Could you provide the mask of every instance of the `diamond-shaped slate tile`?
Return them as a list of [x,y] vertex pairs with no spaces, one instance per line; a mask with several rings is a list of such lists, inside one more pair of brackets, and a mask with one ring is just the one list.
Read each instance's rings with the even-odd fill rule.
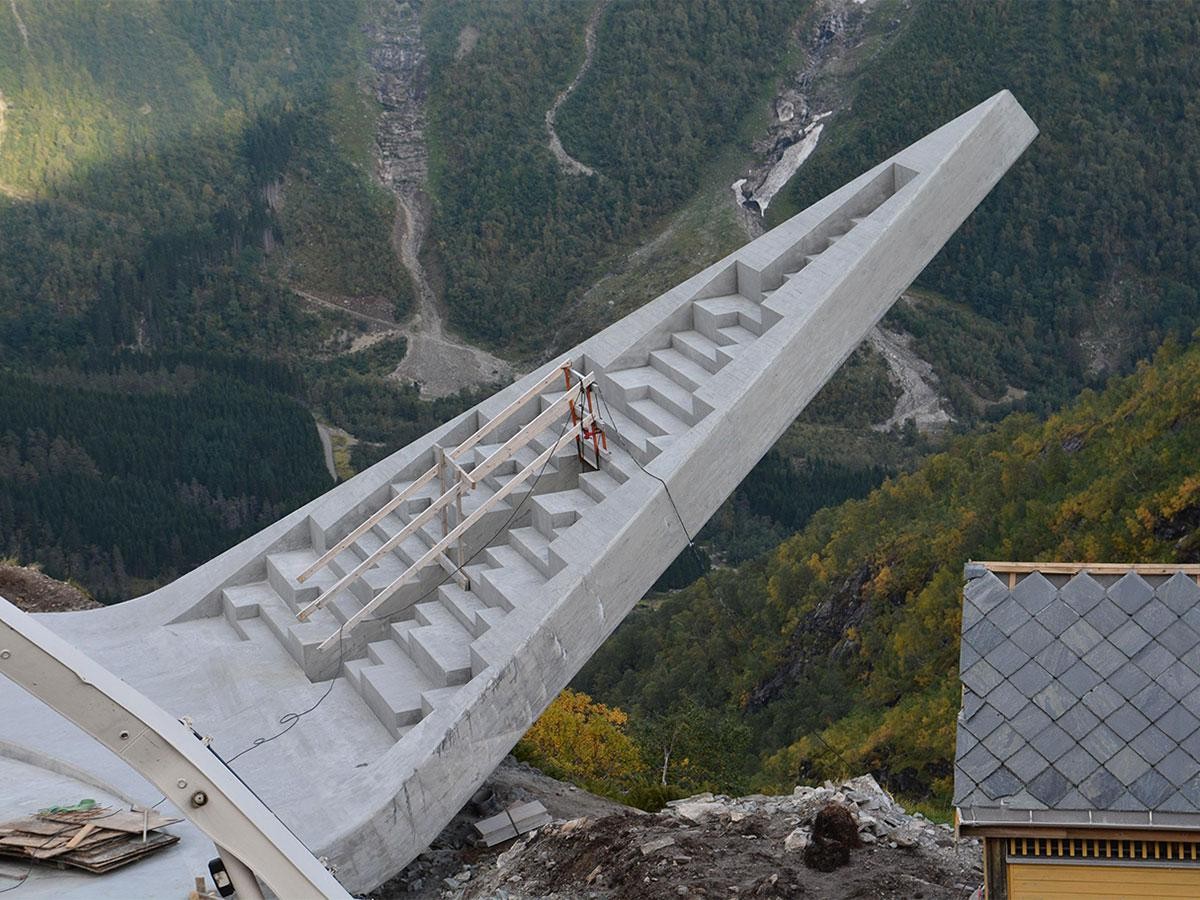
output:
[[1194,579],[1181,572],[1176,572],[1157,588],[1156,595],[1161,600],[1178,615],[1182,615],[1200,605],[1200,587]]
[[1185,663],[1180,661],[1171,665],[1159,676],[1158,683],[1177,700],[1181,700],[1185,696],[1200,687],[1200,676],[1196,675]]
[[981,741],[994,731],[998,726],[1004,722],[1004,717],[989,704],[985,703],[976,714],[964,723],[967,730]]
[[1079,703],[1079,698],[1060,682],[1051,682],[1033,698],[1034,703],[1051,717],[1056,719]]
[[1006,641],[988,653],[986,659],[997,671],[1006,677],[1010,676],[1025,664],[1030,659],[1030,655],[1021,650],[1017,645],[1010,640]]
[[984,700],[975,693],[968,689],[964,689],[962,694],[963,698],[962,705],[959,715],[960,722],[965,721],[973,715],[982,707]]
[[1085,810],[1091,808],[1090,802],[1076,789],[1072,789],[1056,804],[1056,808],[1064,810]]
[[1103,720],[1124,704],[1124,698],[1105,683],[1101,683],[1082,697],[1082,702],[1096,715]]
[[1101,677],[1097,674],[1085,663],[1081,661],[1072,667],[1060,677],[1059,681],[1062,686],[1076,697],[1081,697],[1102,681]]
[[1012,772],[1005,767],[1001,767],[994,772],[980,784],[980,788],[993,800],[998,800],[1012,796],[1021,789],[1022,783]]
[[1177,748],[1157,763],[1155,767],[1157,771],[1178,787],[1184,784],[1191,778],[1200,773],[1200,765],[1183,749]]
[[1132,657],[1151,641],[1151,637],[1134,620],[1130,620],[1109,635],[1108,639],[1114,646],[1128,657]]
[[1080,746],[1074,745],[1054,763],[1054,767],[1067,777],[1072,784],[1079,784],[1093,773],[1099,766],[1098,762]]
[[1035,572],[1023,578],[1011,592],[1011,596],[1031,614],[1036,614],[1045,609],[1055,598],[1057,591],[1054,585],[1039,572]]
[[1025,785],[1048,767],[1048,762],[1034,749],[1030,746],[1026,746],[1008,759],[1006,765]]
[[[1105,718],[1105,724],[1110,728],[1126,742],[1130,741],[1144,730],[1150,724],[1147,718],[1131,706],[1125,705]],[[1159,719],[1159,727],[1163,727],[1163,720]]]
[[1054,636],[1058,636],[1078,619],[1079,615],[1060,597],[1056,597],[1046,608],[1038,613],[1036,620]]
[[1175,701],[1168,692],[1159,685],[1153,683],[1148,685],[1132,699],[1134,706],[1153,721],[1175,706]]
[[1097,630],[1087,623],[1085,619],[1081,619],[1065,630],[1059,638],[1063,643],[1079,656],[1083,656],[1099,644],[1104,639]]
[[1083,660],[1100,676],[1106,678],[1127,662],[1128,657],[1106,640],[1102,642],[1084,655]]
[[1193,734],[1179,742],[1179,746],[1190,755],[1197,760],[1197,768],[1200,772],[1200,732],[1193,732]]
[[1150,769],[1150,765],[1135,751],[1130,747],[1124,747],[1105,763],[1105,768],[1126,786],[1131,784]]
[[1054,724],[1050,724],[1033,738],[1030,743],[1047,761],[1052,763],[1075,745],[1074,739],[1062,729]]
[[1124,741],[1112,730],[1102,723],[1081,739],[1080,744],[1094,757],[1100,762],[1104,763],[1125,746]]
[[1151,678],[1131,661],[1120,667],[1117,671],[1110,675],[1105,683],[1127,699],[1131,699],[1151,683]]
[[998,605],[987,615],[987,619],[1002,631],[1007,637],[1020,627],[1031,621],[1030,613],[1010,597]]
[[1004,681],[988,694],[988,701],[994,707],[1007,719],[1012,719],[1029,703],[1028,698],[1008,681]]
[[978,651],[971,644],[964,640],[960,642],[959,671],[964,672],[982,658]]
[[1170,610],[1167,606],[1157,599],[1153,599],[1136,614],[1135,619],[1141,627],[1154,637],[1178,621],[1178,616]]
[[1188,737],[1200,727],[1200,720],[1181,706],[1174,706],[1156,720],[1156,725],[1176,742],[1180,742]]
[[965,632],[982,620],[985,614],[972,602],[968,599],[964,599],[961,626],[961,631]]
[[1059,641],[1053,641],[1039,653],[1035,657],[1039,664],[1053,677],[1058,677],[1078,661],[1076,654]]
[[1027,698],[1032,697],[1043,689],[1053,680],[1050,674],[1035,661],[1031,660],[1010,676],[1009,681]]
[[982,744],[978,744],[958,760],[959,767],[973,780],[978,783],[984,780],[998,768],[1000,763]]
[[1035,656],[1048,646],[1055,639],[1048,630],[1033,620],[1030,620],[1012,633],[1011,638],[1015,644],[1031,656]]
[[1099,723],[1099,719],[1080,702],[1067,711],[1057,720],[1057,724],[1074,737],[1077,741],[1082,739],[1087,734]]
[[1033,704],[1029,704],[1010,720],[1010,725],[1027,740],[1031,739],[1046,727],[1052,721],[1049,716]]
[[1130,615],[1134,615],[1148,603],[1154,594],[1153,589],[1137,572],[1129,571],[1108,588],[1107,594],[1120,608]]
[[1105,769],[1101,768],[1079,785],[1079,791],[1095,808],[1101,810],[1110,808],[1111,804],[1125,792],[1124,786],[1118,779]]
[[1177,657],[1181,657],[1190,650],[1200,645],[1200,635],[1182,620],[1178,620],[1177,622],[1158,636],[1158,641]]
[[1140,812],[1146,810],[1141,801],[1128,791],[1126,791],[1110,804],[1109,809],[1115,811],[1135,811]]
[[1003,762],[1027,743],[1008,723],[1003,723],[989,735],[984,743],[985,747],[995,756]]
[[1150,810],[1155,808],[1175,792],[1174,786],[1165,778],[1154,770],[1150,770],[1129,786],[1129,791]]
[[1200,690],[1192,690],[1180,697],[1179,701],[1181,705],[1194,715],[1200,716]]
[[1087,621],[1103,635],[1107,636],[1131,618],[1110,600],[1104,597],[1087,615]]
[[1031,794],[1049,807],[1053,807],[1071,790],[1071,785],[1065,777],[1053,768],[1048,768],[1029,783],[1028,789]]
[[1104,598],[1104,588],[1087,573],[1079,573],[1070,579],[1060,592],[1063,599],[1071,608],[1081,615],[1085,614]]
[[1133,657],[1133,662],[1152,678],[1156,678],[1171,665],[1178,661],[1175,655],[1155,639]]
[[1161,759],[1176,748],[1176,742],[1168,736],[1152,723],[1151,725],[1142,732],[1130,742],[1130,747],[1135,751],[1152,766],[1158,764]]
[[961,675],[963,684],[978,695],[984,697],[1003,681],[1003,677],[985,659],[978,662]]
[[1187,799],[1181,791],[1176,791],[1169,797],[1157,805],[1156,812],[1186,813],[1196,812],[1195,808],[1191,802]]
[[1194,807],[1200,808],[1200,773],[1188,779],[1180,788],[1183,794]]
[[1187,624],[1194,630],[1200,633],[1200,606],[1193,606],[1181,614],[1181,620]]
[[993,573],[989,571],[984,575],[970,580],[964,588],[964,594],[985,613],[1009,596],[1007,585]]
[[985,656],[993,649],[1004,641],[1006,636],[1000,629],[988,620],[985,619],[964,632],[962,639],[972,645],[980,654]]

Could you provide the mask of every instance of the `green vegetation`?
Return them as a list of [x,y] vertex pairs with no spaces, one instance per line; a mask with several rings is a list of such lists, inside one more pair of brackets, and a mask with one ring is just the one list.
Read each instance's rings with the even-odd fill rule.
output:
[[906,28],[857,79],[849,115],[833,121],[815,155],[770,208],[770,222],[779,221],[1001,88],[1010,88],[1041,129],[1041,135],[921,277],[920,283],[965,303],[995,324],[988,331],[963,333],[963,319],[920,307],[902,312],[898,321],[916,335],[918,352],[935,362],[959,414],[970,416],[975,406],[970,390],[996,401],[1011,383],[1031,390],[1026,407],[1044,412],[1111,371],[1126,371],[1172,332],[1186,340],[1200,310],[1200,211],[1200,180],[1195,149],[1200,138],[1200,118],[1193,114],[1200,59],[1194,50],[1200,10],[1195,4],[926,2],[917,5]]
[[1153,361],[1099,393],[1087,391],[1067,410],[1040,423],[1028,414],[1013,415],[979,435],[961,437],[908,474],[889,481],[865,499],[815,513],[805,529],[769,554],[736,570],[716,570],[695,585],[636,609],[576,680],[576,687],[629,712],[631,729],[693,705],[746,726],[754,737],[744,752],[729,752],[729,768],[758,786],[788,788],[799,781],[870,770],[901,793],[945,800],[949,791],[958,695],[957,666],[962,567],[967,559],[1200,561],[1200,483],[1194,463],[1200,453],[1200,344],[1185,350],[1169,342]]
[[[570,81],[583,58],[583,26],[591,5],[510,1],[433,5],[425,15],[431,64],[431,176],[437,246],[446,275],[446,297],[454,324],[476,337],[528,350],[540,345],[541,326],[593,276],[599,261],[695,194],[706,163],[732,139],[773,72],[803,3],[750,4],[720,0],[669,6],[637,0],[615,0],[602,16],[594,66],[559,112],[558,131],[566,149],[599,174],[587,177],[563,175],[548,148],[543,116],[559,90]],[[456,60],[459,30],[469,23],[481,32],[476,47]]]
[[287,396],[300,388],[297,377],[282,366],[215,354],[164,355],[124,354],[92,358],[74,367],[45,370],[33,376],[0,371],[0,555],[40,562],[52,577],[76,579],[101,601],[114,602],[166,582],[267,525],[329,486],[312,417],[302,405]]

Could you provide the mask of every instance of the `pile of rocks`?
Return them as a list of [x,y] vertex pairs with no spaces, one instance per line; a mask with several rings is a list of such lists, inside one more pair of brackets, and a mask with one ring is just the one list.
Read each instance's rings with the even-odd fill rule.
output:
[[976,841],[955,841],[952,829],[905,810],[869,774],[837,784],[796,788],[790,795],[733,797],[703,794],[672,802],[658,814],[639,814],[631,810],[560,820],[521,837],[490,859],[475,854],[456,872],[437,880],[442,900],[526,900],[569,897],[609,900],[634,896],[647,898],[751,896],[776,899],[803,895],[821,900],[855,897],[960,900],[981,883],[980,852]]
[[954,844],[953,829],[948,825],[937,825],[918,812],[911,815],[882,788],[873,776],[867,774],[836,784],[827,782],[821,787],[797,786],[791,795],[776,796],[754,795],[738,798],[710,794],[702,794],[668,803],[668,813],[698,824],[710,816],[737,822],[749,815],[762,814],[787,822],[793,828],[785,840],[785,850],[803,850],[811,840],[812,826],[818,812],[830,803],[845,806],[854,814],[863,844],[872,844],[883,840],[890,848],[949,847]]

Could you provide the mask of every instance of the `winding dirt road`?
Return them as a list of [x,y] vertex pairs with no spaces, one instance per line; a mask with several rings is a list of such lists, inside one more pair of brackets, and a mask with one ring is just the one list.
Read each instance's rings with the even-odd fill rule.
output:
[[456,339],[445,330],[439,305],[418,256],[427,226],[421,199],[407,192],[396,191],[397,209],[392,238],[393,246],[412,279],[416,302],[413,316],[399,329],[408,341],[406,354],[393,374],[397,379],[418,382],[422,397],[432,398],[450,395],[465,387],[511,380],[513,370],[507,362],[486,351]]
[[559,93],[545,115],[545,122],[548,138],[549,147],[565,174],[590,176],[596,174],[593,169],[570,155],[565,149],[556,131],[556,117],[560,107],[577,87],[592,65],[595,53],[597,27],[609,0],[600,0],[588,20],[585,31],[585,58],[569,85]]

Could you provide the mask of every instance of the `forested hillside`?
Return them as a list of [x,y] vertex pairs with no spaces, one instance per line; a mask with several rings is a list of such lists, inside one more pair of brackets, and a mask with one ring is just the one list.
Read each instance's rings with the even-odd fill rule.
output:
[[995,401],[1010,383],[1032,390],[1031,408],[1046,410],[1111,372],[1125,371],[1172,333],[1187,340],[1200,317],[1200,106],[1200,7],[1195,4],[926,2],[918,4],[906,29],[858,78],[849,114],[831,124],[817,151],[769,213],[776,223],[1000,88],[1010,88],[1041,129],[1038,138],[917,282],[965,303],[1005,329],[1003,341],[978,342],[962,335],[964,321],[902,308],[895,319],[915,334],[919,353],[935,363],[959,412],[973,405],[967,386]]
[[948,797],[958,703],[957,662],[963,564],[969,559],[1200,561],[1200,346],[1169,344],[1133,375],[1115,381],[1102,393],[1085,392],[1072,406],[1042,423],[1027,414],[1014,415],[981,434],[961,438],[908,475],[889,481],[867,498],[818,512],[806,528],[766,557],[737,569],[718,570],[685,590],[653,600],[632,614],[577,678],[576,687],[630,712],[635,728],[703,714],[751,736],[742,755],[723,761],[738,774],[733,780],[783,788],[816,777],[870,770],[902,792]]
[[[549,150],[543,117],[558,91],[569,83],[583,58],[583,25],[593,6],[581,3],[476,0],[458,4],[431,3],[425,16],[431,64],[431,176],[437,246],[445,270],[446,298],[454,324],[478,338],[527,350],[543,347],[549,336],[544,325],[562,310],[571,293],[596,275],[597,262],[620,242],[638,234],[696,191],[706,164],[735,138],[757,98],[763,99],[794,22],[809,3],[800,0],[757,5],[725,0],[669,4],[640,0],[615,0],[603,11],[594,66],[558,113],[558,132],[568,152],[596,171],[595,175],[566,174]],[[459,38],[470,27],[478,39],[467,52]]]

